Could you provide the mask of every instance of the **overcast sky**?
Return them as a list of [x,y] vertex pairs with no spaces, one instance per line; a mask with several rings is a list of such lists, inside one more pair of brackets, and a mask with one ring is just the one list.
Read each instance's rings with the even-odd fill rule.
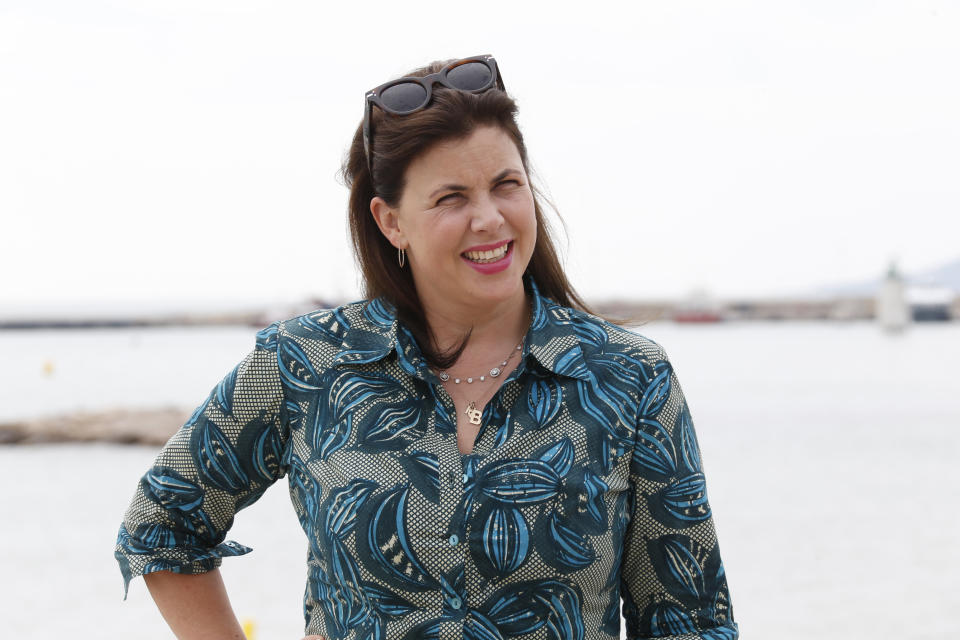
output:
[[893,257],[910,273],[960,257],[960,4],[946,1],[700,2],[335,2],[0,0],[0,304],[23,305],[297,300],[309,296],[356,298],[359,291],[345,227],[346,190],[335,177],[344,151],[361,117],[364,91],[430,60],[491,53],[498,59],[507,88],[517,100],[533,166],[567,224],[561,243],[573,281],[588,298],[684,296],[699,288],[721,297],[774,295],[880,275]]

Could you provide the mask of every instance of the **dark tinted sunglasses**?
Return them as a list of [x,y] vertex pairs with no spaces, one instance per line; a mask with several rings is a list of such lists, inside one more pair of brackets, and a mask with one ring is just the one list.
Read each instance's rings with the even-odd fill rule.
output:
[[365,98],[365,111],[363,125],[363,135],[364,149],[368,168],[372,173],[371,130],[371,120],[373,105],[377,106],[387,113],[395,115],[406,115],[424,109],[431,101],[433,84],[438,83],[447,88],[474,93],[479,93],[487,90],[496,85],[501,90],[505,90],[495,59],[489,55],[482,55],[452,62],[436,73],[421,77],[403,77],[383,84],[367,92]]

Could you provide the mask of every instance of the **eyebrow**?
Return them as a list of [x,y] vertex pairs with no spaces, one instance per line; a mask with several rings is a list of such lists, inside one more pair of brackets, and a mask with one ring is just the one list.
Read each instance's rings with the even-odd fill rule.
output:
[[[446,184],[437,189],[428,196],[428,199],[431,199],[443,191],[463,191],[468,189],[467,186],[455,184]],[[502,171],[491,180],[491,184],[495,184],[509,175],[514,174],[521,175],[520,170],[509,168]]]

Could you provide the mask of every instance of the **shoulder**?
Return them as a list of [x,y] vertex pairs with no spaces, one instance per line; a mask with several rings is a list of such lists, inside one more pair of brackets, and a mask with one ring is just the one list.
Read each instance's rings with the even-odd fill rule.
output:
[[331,308],[319,308],[300,315],[281,320],[274,323],[281,335],[311,340],[341,344],[351,327],[355,325],[363,315],[368,304],[367,300],[359,300]]
[[633,329],[615,324],[601,317],[571,307],[559,307],[567,316],[575,331],[586,356],[602,353],[607,355],[617,353],[641,359],[652,364],[667,359],[665,351],[659,343]]
[[373,357],[380,357],[392,348],[394,324],[392,310],[378,301],[360,300],[329,309],[316,309],[306,313],[274,322],[258,332],[256,350],[269,352],[267,356],[279,370],[281,381],[287,393],[293,396],[303,393],[311,393],[319,388],[326,373],[341,362],[356,359],[358,351]]
[[359,300],[331,308],[318,308],[303,314],[276,321],[256,334],[258,347],[262,346],[282,351],[296,350],[305,352],[312,360],[324,360],[332,357],[348,343],[352,331],[361,330],[367,333],[381,333],[385,336],[391,332],[394,320],[393,311],[379,300]]

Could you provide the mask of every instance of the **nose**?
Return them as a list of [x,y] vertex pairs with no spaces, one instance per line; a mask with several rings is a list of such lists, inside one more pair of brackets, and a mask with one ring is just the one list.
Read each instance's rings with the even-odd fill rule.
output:
[[504,218],[496,201],[487,194],[479,200],[473,208],[471,222],[471,230],[478,233],[483,232],[496,231],[504,224]]

